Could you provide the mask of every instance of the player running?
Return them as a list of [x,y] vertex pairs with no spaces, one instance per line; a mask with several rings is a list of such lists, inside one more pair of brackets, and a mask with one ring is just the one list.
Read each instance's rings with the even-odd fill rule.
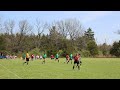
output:
[[24,52],[22,55],[22,59],[25,60],[26,56]]
[[81,57],[80,53],[79,55],[80,67],[82,64]]
[[73,55],[71,54],[70,53],[70,59],[72,65],[72,63]]
[[68,65],[70,58],[68,54],[66,56],[66,61]]
[[59,63],[59,57],[58,52],[55,57],[56,57],[55,62],[57,59]]
[[26,60],[23,64],[27,63],[28,66],[29,59],[30,57],[28,51],[26,54]]
[[79,54],[76,54],[74,57],[74,61],[73,70],[75,68],[75,64],[77,64],[78,70],[80,70],[80,66],[79,63],[80,65],[79,57],[80,59]]
[[54,55],[51,55],[51,60],[54,59]]
[[44,52],[43,59],[42,65],[44,63],[45,65],[45,60],[47,56]]

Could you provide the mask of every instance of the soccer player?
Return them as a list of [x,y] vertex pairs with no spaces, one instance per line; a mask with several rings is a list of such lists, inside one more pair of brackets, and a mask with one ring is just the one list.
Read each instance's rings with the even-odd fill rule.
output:
[[67,65],[68,64],[70,59],[68,53],[66,56]]
[[45,65],[45,60],[47,56],[44,52],[43,59],[42,65],[44,63]]
[[28,66],[29,59],[30,57],[28,52],[27,50],[26,56],[26,60],[23,64],[27,63]]
[[41,54],[40,56],[40,60],[43,58]]
[[78,70],[80,70],[80,67],[79,62],[80,64],[79,59],[79,54],[76,54],[74,57],[74,61],[73,70],[75,68],[75,64],[77,64]]
[[31,58],[32,62],[33,61],[34,55],[32,53]]
[[51,60],[54,59],[54,55],[51,55]]
[[56,57],[55,62],[57,59],[59,63],[59,57],[58,52],[55,57]]
[[36,59],[39,59],[39,55],[36,55]]
[[22,55],[22,58],[24,61],[26,56],[24,52]]
[[71,65],[72,63],[73,55],[71,53],[70,55]]
[[80,67],[82,64],[81,57],[80,53],[79,55]]

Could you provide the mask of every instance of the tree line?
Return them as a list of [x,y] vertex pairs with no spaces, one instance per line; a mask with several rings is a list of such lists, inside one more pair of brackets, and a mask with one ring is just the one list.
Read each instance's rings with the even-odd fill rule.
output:
[[[32,54],[40,54],[47,53],[47,56],[49,56],[52,54],[54,54],[59,53],[61,57],[63,57],[67,54],[73,53],[73,54],[77,53],[81,53],[83,57],[94,57],[103,56],[107,57],[110,56],[114,56],[119,57],[120,55],[120,41],[118,42],[114,42],[113,45],[108,45],[105,43],[104,43],[101,45],[97,45],[94,35],[95,34],[90,26],[87,30],[86,30],[80,22],[79,20],[75,19],[66,19],[57,21],[53,21],[55,22],[48,24],[50,23],[43,22],[39,19],[36,19],[36,20],[35,24],[31,25],[27,20],[20,20],[17,26],[16,24],[14,20],[8,20],[4,22],[1,22],[0,20],[0,52],[4,52],[6,54],[14,54],[19,56],[20,55],[24,52],[28,51]],[[47,29],[48,33],[46,35],[45,32]],[[16,26],[18,27],[16,29],[15,26]],[[15,30],[16,32],[13,31]]]

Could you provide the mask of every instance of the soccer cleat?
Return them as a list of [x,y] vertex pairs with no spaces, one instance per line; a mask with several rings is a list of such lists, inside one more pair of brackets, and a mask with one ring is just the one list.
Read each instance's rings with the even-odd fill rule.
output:
[[74,65],[73,68],[74,70]]
[[26,62],[23,63],[23,64],[24,65]]

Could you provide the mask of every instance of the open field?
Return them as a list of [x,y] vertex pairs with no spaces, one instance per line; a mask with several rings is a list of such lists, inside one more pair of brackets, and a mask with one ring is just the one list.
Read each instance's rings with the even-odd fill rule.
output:
[[56,61],[52,60],[49,58],[47,58],[45,64],[42,64],[42,60],[37,60],[31,61],[30,59],[29,65],[23,64],[24,61],[19,59],[14,60],[10,59],[0,59],[0,79],[120,79],[120,58],[82,58],[82,65],[79,71],[76,67],[74,71],[72,68],[73,64],[69,63],[69,64],[64,63],[65,59],[61,58],[60,59],[60,63],[59,63]]

